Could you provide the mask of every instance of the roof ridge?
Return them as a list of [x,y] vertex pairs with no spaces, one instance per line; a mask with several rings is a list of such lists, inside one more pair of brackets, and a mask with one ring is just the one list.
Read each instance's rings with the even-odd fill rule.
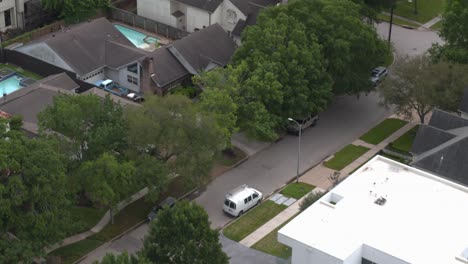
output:
[[418,155],[411,163],[412,164],[413,164],[442,150],[458,142],[467,138],[468,138],[468,134],[464,134],[466,135],[462,135],[456,136],[453,138],[441,144],[440,145]]

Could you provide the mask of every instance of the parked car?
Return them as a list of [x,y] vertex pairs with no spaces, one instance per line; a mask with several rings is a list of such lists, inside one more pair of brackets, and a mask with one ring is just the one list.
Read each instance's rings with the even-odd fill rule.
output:
[[126,97],[131,100],[138,103],[142,103],[144,102],[144,98],[140,95],[136,93],[132,93],[134,92],[127,94],[127,96]]
[[152,209],[148,216],[148,220],[151,221],[156,217],[158,212],[166,206],[167,206],[171,208],[174,206],[177,200],[176,198],[172,197],[168,197],[165,199],[156,206],[152,208]]
[[128,94],[128,89],[119,85],[118,85],[113,81],[109,79],[105,79],[107,80],[101,80],[95,83],[96,86],[118,96],[124,96]]
[[388,72],[387,68],[386,68],[382,66],[376,68],[371,72],[371,76],[370,80],[374,86],[378,85],[388,74]]
[[227,194],[226,194],[224,203],[223,207],[223,211],[235,217],[239,216],[260,203],[263,197],[262,193],[255,189],[251,188],[244,184],[238,187]]
[[[319,114],[312,114],[308,116],[309,117],[298,119],[293,119],[302,125],[302,127],[301,129],[303,130],[311,126],[315,126],[317,123],[319,119]],[[287,132],[290,134],[292,134],[298,136],[299,134],[299,126],[294,122],[290,122],[287,128]]]

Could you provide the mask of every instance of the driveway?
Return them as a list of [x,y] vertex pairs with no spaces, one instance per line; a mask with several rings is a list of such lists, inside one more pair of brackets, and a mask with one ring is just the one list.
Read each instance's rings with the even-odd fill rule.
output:
[[[437,32],[426,29],[421,28],[417,29],[410,29],[404,28],[393,24],[392,31],[392,35],[391,40],[396,53],[400,56],[411,55],[419,55],[424,53],[431,47],[433,43],[441,43],[443,42],[438,35]],[[388,39],[389,27],[389,23],[385,22],[377,24],[377,31],[382,38],[386,40]]]
[[[268,195],[287,181],[295,177],[297,157],[297,137],[293,136],[286,137],[264,149],[239,166],[222,175],[209,184],[206,189],[195,201],[204,207],[208,214],[213,228],[220,227],[229,222],[231,218],[222,213],[221,208],[225,193],[238,186],[245,183],[258,189]],[[321,114],[321,118],[317,126],[304,131],[303,136],[300,166],[300,171],[304,172],[358,137],[384,118],[391,114],[391,110],[378,106],[379,99],[376,93],[372,93],[366,96],[362,95],[358,99],[354,96],[344,96],[336,98],[327,111]],[[430,47],[432,42],[441,41],[436,33],[430,31],[410,30],[394,25],[392,37],[397,55],[410,55],[421,54]],[[147,231],[146,224],[113,242],[103,245],[81,263],[92,263],[92,261],[101,259],[105,252],[114,253],[126,251],[134,252],[142,246],[141,240]],[[376,26],[380,35],[386,37],[388,33],[388,23],[382,23]],[[232,246],[228,243],[223,243],[224,249],[227,253]]]

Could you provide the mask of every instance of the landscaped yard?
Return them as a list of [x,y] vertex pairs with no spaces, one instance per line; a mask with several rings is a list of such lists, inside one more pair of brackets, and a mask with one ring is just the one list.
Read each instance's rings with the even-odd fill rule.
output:
[[350,144],[345,147],[335,154],[333,158],[328,161],[324,162],[324,166],[336,170],[340,170],[347,166],[348,165],[361,156],[369,150],[368,148],[362,146],[358,146]]
[[60,256],[63,264],[73,263],[89,252],[105,243],[99,240],[93,239],[85,239],[78,242],[58,249],[48,254],[51,256]]
[[102,209],[87,207],[75,206],[71,208],[70,213],[74,223],[76,224],[71,232],[70,230],[70,235],[77,234],[88,230],[95,226],[100,220],[103,216],[107,209]]
[[[407,0],[399,0],[396,5],[395,14],[413,20],[415,20],[421,23],[425,23],[437,16],[443,13],[445,5],[445,0],[413,0],[410,2]],[[415,1],[417,1],[417,9],[418,13],[416,15],[414,12]]]
[[[393,17],[393,24],[394,24],[406,27],[418,28],[420,26],[417,24],[413,23],[400,19],[396,17]],[[378,15],[378,19],[382,21],[390,22],[390,16],[382,13]]]
[[280,229],[289,222],[297,216],[297,214],[289,219],[284,223],[275,229],[255,244],[251,247],[253,248],[260,251],[285,259],[289,258],[292,254],[292,249],[289,247],[279,242],[278,243],[277,236],[278,230]]
[[402,120],[393,118],[388,118],[367,132],[367,133],[360,137],[360,139],[370,144],[376,145],[388,137],[396,131],[402,127],[407,124],[407,121]]
[[408,153],[408,155],[411,148],[417,132],[419,127],[419,124],[408,131],[397,139],[391,143],[391,148],[399,151]]
[[[58,249],[48,254],[54,256],[61,256],[62,258],[68,260],[64,263],[71,263],[88,253],[107,241],[115,237],[136,224],[146,219],[151,209],[156,203],[147,202],[143,197],[127,206],[114,217],[114,224],[109,224],[100,232],[82,241]],[[183,185],[183,181],[181,177],[177,177],[171,181],[168,187],[168,191],[161,195],[160,201],[161,200],[168,196],[172,196],[178,198],[190,191]],[[97,217],[96,213],[91,213],[88,209],[90,208],[75,208],[76,212],[83,211],[89,216],[83,217],[92,226],[90,223]]]
[[297,199],[299,199],[311,191],[315,188],[315,186],[300,182],[298,183],[295,182],[288,185],[282,190],[279,192],[285,196],[290,197]]
[[267,200],[238,219],[228,226],[223,230],[223,234],[227,237],[235,241],[239,242],[271,219],[285,209],[287,206],[283,205],[279,205],[273,202],[274,201]]
[[432,26],[431,25],[431,29],[436,30],[440,30],[442,27],[442,23],[444,22],[440,21],[438,22]]
[[23,69],[22,68],[12,64],[1,64],[0,62],[0,69],[5,68],[11,69],[12,70],[24,76],[38,80],[42,79],[43,78],[39,75],[32,72],[27,71]]
[[236,147],[232,146],[230,149],[222,151],[217,160],[217,164],[218,163],[224,166],[232,166],[241,160],[246,157],[246,154],[241,150]]

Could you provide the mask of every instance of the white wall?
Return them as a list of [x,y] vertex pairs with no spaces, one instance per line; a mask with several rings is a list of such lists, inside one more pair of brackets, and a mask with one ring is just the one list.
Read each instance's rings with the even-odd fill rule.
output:
[[[224,0],[223,2],[214,13],[218,17],[219,24],[227,31],[232,31],[237,23],[240,19],[246,20],[246,15],[244,14],[235,6],[228,0]],[[233,10],[236,15],[234,22],[228,17],[228,10]]]
[[88,83],[95,84],[97,81],[105,79],[105,72],[103,68],[96,70],[87,74],[83,76],[79,76],[79,80],[80,79]]
[[326,253],[313,248],[311,248],[303,244],[280,233],[278,233],[278,241],[292,248],[292,257],[291,264],[344,264],[343,260],[337,258]]
[[[0,31],[4,31],[10,28],[15,28],[16,26],[16,4],[15,0],[2,0],[0,3]],[[10,14],[11,16],[11,25],[7,27],[5,25],[5,21],[4,12],[9,9],[13,9]]]
[[343,261],[343,264],[361,264],[362,262],[362,246],[359,246],[354,252]]
[[[105,77],[106,79],[110,79],[117,83],[121,86],[137,92],[140,92],[140,87],[141,81],[139,77],[140,75],[140,66],[136,67],[138,68],[138,72],[137,74],[130,72],[127,70],[127,66],[126,66],[117,70],[108,68],[106,68],[105,73]],[[138,80],[138,85],[128,82],[127,74],[136,77]]]
[[176,18],[171,15],[171,5],[170,0],[137,0],[137,14],[144,17],[175,27],[177,27],[176,21],[177,22]]
[[362,257],[374,262],[381,264],[411,264],[407,262],[397,258],[393,256],[367,245],[363,245],[362,248]]
[[[196,8],[189,6],[187,6],[187,11],[186,15],[187,23],[187,32],[191,32],[195,31],[195,28],[202,29],[203,29],[204,26],[207,27],[210,25],[210,14],[206,11]],[[216,22],[211,21],[211,24],[214,24]]]

